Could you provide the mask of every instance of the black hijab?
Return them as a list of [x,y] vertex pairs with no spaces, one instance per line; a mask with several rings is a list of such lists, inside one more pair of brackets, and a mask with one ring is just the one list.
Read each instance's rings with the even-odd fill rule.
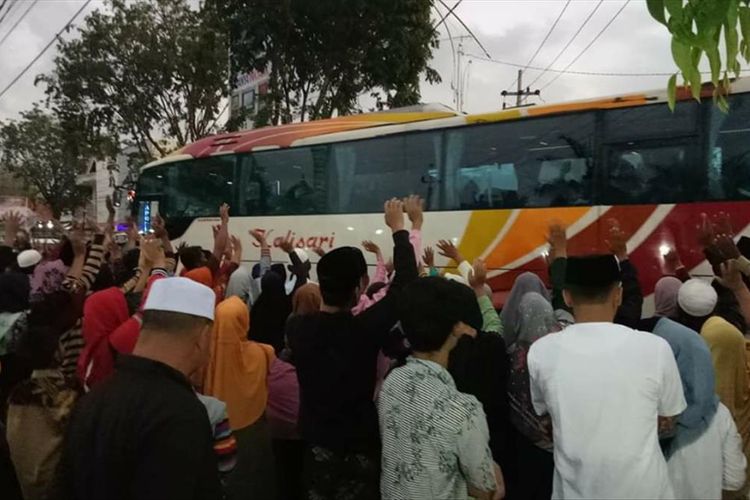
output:
[[29,276],[20,272],[9,272],[0,274],[0,313],[6,312],[11,313],[21,312],[29,308],[30,284]]
[[286,295],[284,279],[275,272],[267,272],[261,280],[261,293],[251,310],[250,326],[248,336],[249,340],[272,345],[278,354],[284,347],[284,337],[286,321],[292,310],[291,297]]

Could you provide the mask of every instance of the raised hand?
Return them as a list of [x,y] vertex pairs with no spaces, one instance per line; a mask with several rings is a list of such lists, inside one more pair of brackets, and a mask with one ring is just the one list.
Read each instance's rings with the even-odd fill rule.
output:
[[385,210],[385,221],[389,228],[395,233],[404,229],[404,204],[400,199],[393,198],[385,203],[384,212]]
[[404,208],[412,224],[412,229],[421,229],[423,224],[423,201],[421,197],[417,195],[411,195],[404,199]]
[[75,256],[81,256],[85,255],[86,251],[86,245],[87,241],[85,233],[80,224],[75,224],[73,228],[69,235],[69,240],[70,238],[72,248]]
[[326,253],[324,249],[320,247],[315,247],[311,248],[311,250],[320,257],[323,257]]
[[614,220],[610,221],[611,226],[609,230],[609,237],[605,241],[611,251],[620,261],[627,260],[628,256],[627,249],[627,235],[621,230],[618,222]]
[[163,264],[165,257],[164,251],[160,240],[153,237],[141,237],[140,249],[141,255],[146,263],[152,266],[163,267]]
[[375,243],[371,241],[367,240],[362,242],[362,246],[367,252],[372,253],[377,255],[381,255],[381,250],[379,246]]
[[440,255],[456,262],[457,263],[463,262],[464,260],[456,246],[450,241],[446,240],[440,240],[436,245],[439,251]]
[[219,207],[220,212],[220,216],[222,224],[226,225],[229,221],[229,213],[230,207],[228,204],[224,203]]
[[679,254],[675,248],[670,248],[664,256],[664,263],[665,269],[668,274],[674,274],[679,268],[683,267],[683,265]]
[[558,221],[554,221],[549,225],[547,241],[550,245],[550,249],[549,256],[551,261],[553,261],[557,258],[567,258],[567,236],[565,227]]
[[429,246],[424,249],[423,261],[425,265],[429,268],[435,268],[435,257],[434,250]]
[[16,236],[21,226],[22,217],[19,213],[12,211],[7,211],[3,218],[5,225],[5,234],[4,241],[6,246],[13,246],[16,240]]
[[745,286],[742,277],[741,269],[736,259],[730,259],[720,264],[721,276],[718,281],[724,286],[732,290],[736,290],[741,289]]
[[710,221],[706,213],[700,213],[700,221],[696,228],[698,241],[703,248],[707,248],[713,243],[715,235],[714,234],[714,229],[713,225]]
[[279,244],[279,246],[282,250],[283,251],[288,254],[292,253],[294,250],[294,246],[293,241],[290,237],[290,239],[286,239],[282,240]]
[[732,259],[736,259],[741,256],[740,252],[735,243],[729,234],[717,234],[713,241],[713,246],[718,250],[724,260]]
[[152,220],[152,224],[153,234],[156,238],[160,239],[169,238],[165,225],[164,219],[157,213]]
[[481,259],[477,259],[474,261],[472,273],[469,277],[469,284],[475,289],[483,289],[486,282],[487,274],[487,270],[485,262]]
[[240,239],[236,235],[231,235],[230,238],[232,253],[230,257],[231,261],[239,263],[242,255],[242,244]]

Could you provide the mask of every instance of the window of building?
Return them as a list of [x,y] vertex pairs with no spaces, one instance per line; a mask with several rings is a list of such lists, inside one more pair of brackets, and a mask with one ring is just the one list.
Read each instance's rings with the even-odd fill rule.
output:
[[254,109],[255,105],[255,90],[251,89],[243,92],[242,95],[242,107],[248,109]]
[[231,98],[231,109],[235,110],[240,108],[240,96],[238,95],[232,95]]
[[444,176],[445,192],[444,208],[458,209],[509,208],[584,205],[592,201],[592,157],[594,121],[592,113],[574,115],[534,119],[462,128],[446,131]]

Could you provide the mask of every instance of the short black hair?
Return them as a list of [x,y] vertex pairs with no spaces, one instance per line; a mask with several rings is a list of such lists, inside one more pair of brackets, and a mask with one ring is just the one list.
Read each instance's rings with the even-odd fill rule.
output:
[[580,304],[602,304],[606,302],[610,296],[611,292],[621,284],[619,282],[598,286],[567,285],[565,288],[570,294],[574,301]]
[[212,321],[204,317],[181,313],[171,311],[149,310],[144,310],[143,314],[142,331],[155,331],[179,335],[198,328],[211,325]]
[[188,270],[188,271],[202,266],[205,264],[205,259],[202,248],[199,246],[188,246],[179,250],[179,259],[184,268]]
[[413,350],[417,352],[431,352],[439,350],[448,338],[456,324],[460,322],[475,323],[471,319],[474,315],[474,308],[478,309],[478,304],[473,291],[468,287],[457,282],[440,277],[426,277],[418,279],[407,286],[401,295],[400,308],[401,326]]

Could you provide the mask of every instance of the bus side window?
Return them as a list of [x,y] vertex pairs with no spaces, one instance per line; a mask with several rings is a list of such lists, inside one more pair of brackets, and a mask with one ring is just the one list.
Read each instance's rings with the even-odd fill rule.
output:
[[245,203],[256,213],[270,215],[281,215],[312,214],[321,212],[317,191],[326,187],[317,180],[325,173],[316,170],[313,161],[312,148],[303,147],[254,153],[251,172],[244,182]]
[[729,95],[729,114],[723,113],[711,103],[705,103],[712,108],[709,110],[708,137],[709,156],[708,160],[709,178],[709,198],[713,200],[746,200],[750,198],[750,93]]
[[605,111],[605,129],[604,144],[605,174],[601,203],[606,205],[619,204],[654,204],[693,201],[701,196],[700,191],[705,184],[706,173],[700,169],[701,147],[697,128],[698,104],[693,102],[679,102],[673,114],[664,103]]
[[446,179],[445,188],[448,192],[445,196],[446,209],[486,209],[583,205],[591,202],[592,170],[592,141],[594,124],[593,113],[583,113],[574,115],[531,119],[468,127],[446,133],[447,148],[445,162]]

